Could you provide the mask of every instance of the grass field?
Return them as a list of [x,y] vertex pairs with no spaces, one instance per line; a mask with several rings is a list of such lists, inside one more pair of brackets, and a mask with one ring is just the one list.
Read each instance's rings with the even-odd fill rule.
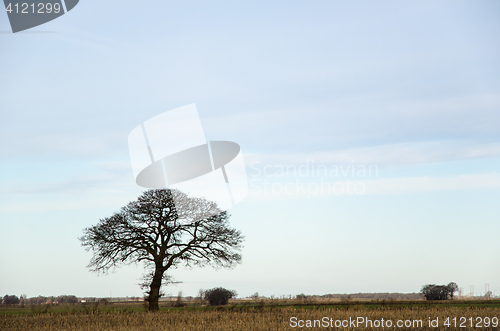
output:
[[[176,330],[292,330],[296,329],[371,330],[500,330],[498,322],[500,318],[500,300],[480,301],[461,301],[455,300],[445,302],[403,301],[383,301],[324,302],[308,303],[298,302],[290,303],[274,302],[246,303],[236,302],[224,307],[189,306],[180,308],[172,307],[162,307],[161,311],[154,313],[146,312],[140,303],[117,303],[105,305],[79,305],[28,307],[0,307],[0,330]],[[430,327],[428,321],[434,321]],[[447,317],[449,324],[445,324]]]

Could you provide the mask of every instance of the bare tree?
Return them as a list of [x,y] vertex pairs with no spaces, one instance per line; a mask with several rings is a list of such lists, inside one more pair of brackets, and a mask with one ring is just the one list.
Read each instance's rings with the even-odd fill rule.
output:
[[203,304],[204,296],[205,291],[203,289],[199,289],[197,299],[197,301],[198,299],[201,306]]
[[80,238],[82,245],[93,252],[93,256],[88,266],[94,272],[104,272],[121,265],[141,262],[145,264],[148,271],[145,278],[149,284],[147,298],[149,310],[158,310],[161,285],[170,282],[167,270],[183,265],[188,266],[203,266],[208,264],[223,267],[232,267],[241,261],[241,256],[238,252],[244,238],[239,231],[229,227],[229,215],[217,207],[216,203],[200,198],[193,198],[177,190],[163,189],[146,190],[136,201],[131,202],[114,215],[100,220],[97,225],[84,229],[84,235]]
[[458,284],[452,282],[447,285],[442,285],[428,284],[423,286],[420,293],[423,294],[426,300],[446,300],[449,298],[453,299],[454,294],[458,289]]

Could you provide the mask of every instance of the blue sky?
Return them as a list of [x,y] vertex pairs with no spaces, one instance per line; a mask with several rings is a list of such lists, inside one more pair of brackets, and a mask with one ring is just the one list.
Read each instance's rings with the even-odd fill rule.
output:
[[[244,297],[257,291],[264,295],[315,294],[357,292],[417,292],[423,284],[456,282],[468,293],[470,284],[481,292],[486,282],[499,296],[500,172],[500,4],[496,1],[342,2],[324,1],[151,1],[145,4],[128,1],[82,1],[71,12],[49,23],[12,35],[6,14],[0,14],[0,287],[2,294],[105,296],[139,296],[140,266],[124,267],[106,276],[96,276],[85,269],[90,257],[77,240],[84,228],[111,214],[143,191],[134,182],[127,147],[128,133],[142,121],[171,109],[195,102],[208,139],[236,141],[243,149],[251,188],[247,199],[231,210],[233,227],[241,229],[246,238],[242,264],[232,270],[178,269],[171,274],[183,283],[164,291],[195,296],[199,288],[229,287]],[[376,167],[378,172],[369,176],[317,176],[296,174],[261,176],[256,169],[305,166]],[[336,194],[314,189],[325,183],[347,187],[348,182],[363,188],[363,194]],[[307,187],[306,191],[278,192],[288,184],[288,188]]]

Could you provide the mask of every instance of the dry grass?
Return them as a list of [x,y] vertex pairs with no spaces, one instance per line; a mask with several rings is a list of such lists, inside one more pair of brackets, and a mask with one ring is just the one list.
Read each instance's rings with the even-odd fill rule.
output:
[[[422,320],[423,327],[398,328],[354,327],[338,328],[344,330],[471,330],[471,327],[461,328],[445,328],[442,324],[447,317],[468,318],[500,317],[500,308],[478,308],[468,307],[464,308],[394,307],[384,307],[373,309],[367,309],[360,306],[352,306],[347,309],[325,308],[307,309],[290,307],[284,308],[240,308],[196,311],[192,310],[162,311],[157,313],[139,312],[101,312],[78,312],[6,315],[0,316],[0,330],[31,330],[35,331],[50,330],[135,330],[205,330],[281,330],[308,329],[312,328],[292,328],[290,324],[290,318],[295,317],[299,320],[320,320],[326,317],[334,320],[346,320],[362,317],[373,320],[390,319],[394,324],[398,320]],[[439,318],[440,324],[439,328],[431,328],[427,326],[429,317],[432,319]],[[487,328],[483,326],[480,330],[499,330],[500,328],[491,326]],[[318,327],[314,329],[338,329],[334,328]]]

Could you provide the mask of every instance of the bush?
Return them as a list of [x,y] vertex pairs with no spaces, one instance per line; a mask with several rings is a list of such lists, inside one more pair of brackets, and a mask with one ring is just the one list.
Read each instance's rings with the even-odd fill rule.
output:
[[209,290],[205,291],[204,295],[204,299],[208,301],[210,306],[214,306],[225,305],[227,304],[230,298],[236,297],[237,293],[234,291],[229,290],[219,287],[220,288],[216,288]]
[[179,292],[179,293],[176,300],[174,304],[174,307],[185,307],[186,305],[187,304],[183,302],[182,297],[182,292]]

